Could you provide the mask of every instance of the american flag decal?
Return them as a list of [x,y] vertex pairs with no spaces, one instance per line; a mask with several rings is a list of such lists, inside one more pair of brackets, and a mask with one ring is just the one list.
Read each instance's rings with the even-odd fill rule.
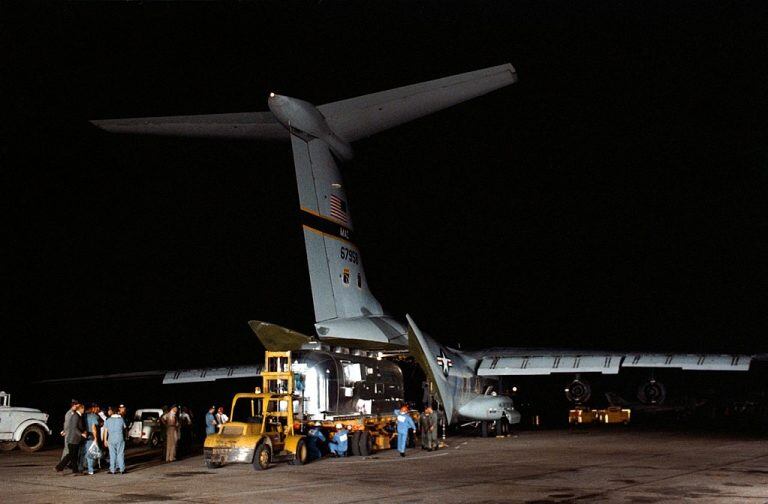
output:
[[347,206],[346,202],[340,198],[332,194],[330,196],[330,216],[344,223],[348,223]]

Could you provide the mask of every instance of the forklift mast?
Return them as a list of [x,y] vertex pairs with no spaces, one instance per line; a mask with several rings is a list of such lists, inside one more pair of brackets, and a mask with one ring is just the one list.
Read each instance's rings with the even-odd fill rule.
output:
[[294,378],[292,368],[292,362],[291,351],[266,351],[264,369],[262,373],[264,392],[270,394],[278,396],[285,395],[286,408],[285,411],[279,411],[269,412],[269,416],[286,417],[286,435],[294,435],[294,417],[293,404]]

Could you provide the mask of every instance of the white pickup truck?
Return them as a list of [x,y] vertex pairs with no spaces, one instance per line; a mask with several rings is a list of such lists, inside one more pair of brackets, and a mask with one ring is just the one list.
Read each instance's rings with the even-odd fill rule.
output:
[[15,449],[17,445],[22,451],[35,452],[45,445],[46,436],[52,434],[46,423],[49,415],[37,409],[11,406],[11,395],[0,391],[0,451],[9,451]]

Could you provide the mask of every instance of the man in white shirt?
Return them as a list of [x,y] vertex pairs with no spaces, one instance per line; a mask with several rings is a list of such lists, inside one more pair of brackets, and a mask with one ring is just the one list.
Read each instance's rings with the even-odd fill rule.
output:
[[222,425],[228,422],[229,418],[225,413],[223,407],[219,407],[216,415],[216,419],[217,425]]

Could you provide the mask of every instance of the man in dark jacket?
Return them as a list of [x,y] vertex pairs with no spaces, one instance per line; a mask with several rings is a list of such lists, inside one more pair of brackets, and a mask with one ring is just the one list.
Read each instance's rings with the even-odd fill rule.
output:
[[[80,402],[75,399],[72,399],[70,407],[65,414],[64,419],[62,430],[60,434],[64,439],[67,430],[69,423],[71,421],[72,417],[76,415],[75,411],[78,403]],[[68,446],[66,442],[64,442],[63,449],[60,460],[64,459],[68,452]]]
[[79,463],[80,445],[87,435],[85,423],[83,416],[84,408],[84,404],[76,404],[75,413],[65,427],[64,436],[64,441],[68,447],[68,451],[65,457],[57,464],[55,468],[57,472],[61,472],[67,465],[71,463],[74,475],[79,473]]

